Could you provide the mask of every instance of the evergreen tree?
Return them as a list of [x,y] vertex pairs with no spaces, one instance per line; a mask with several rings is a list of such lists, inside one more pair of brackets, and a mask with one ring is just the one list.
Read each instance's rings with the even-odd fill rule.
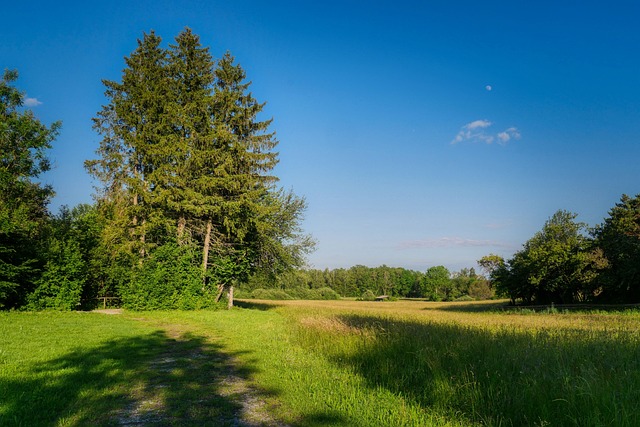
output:
[[[207,49],[201,46],[198,36],[186,29],[176,37],[176,42],[167,49],[160,47],[160,38],[153,33],[145,35],[127,61],[121,83],[106,81],[108,103],[95,120],[95,127],[103,138],[98,151],[99,159],[87,162],[87,168],[104,183],[100,204],[108,225],[103,232],[103,246],[118,248],[102,250],[102,254],[114,264],[123,266],[131,258],[131,266],[146,272],[145,259],[158,260],[151,252],[167,246],[158,257],[177,251],[191,255],[190,249],[175,249],[174,244],[199,247],[202,255],[200,264],[202,291],[207,293],[209,281],[217,285],[218,297],[227,289],[231,305],[234,284],[246,281],[251,274],[259,270],[275,273],[302,262],[303,255],[314,244],[300,229],[301,215],[306,206],[304,200],[276,188],[277,178],[270,173],[277,162],[276,139],[268,130],[271,120],[262,121],[257,118],[264,106],[253,98],[244,71],[227,52],[216,64]],[[144,278],[147,289],[151,275],[133,274]],[[178,283],[170,277],[162,282]],[[119,286],[128,286],[125,279]]]
[[163,147],[168,160],[158,167],[158,198],[177,223],[176,235],[179,243],[184,243],[188,238],[203,235],[202,220],[207,204],[211,202],[200,190],[203,184],[199,183],[214,172],[213,163],[215,159],[213,116],[211,101],[215,76],[213,72],[214,62],[208,48],[202,47],[198,36],[194,34],[187,28],[176,37],[176,43],[170,46],[168,69],[172,102],[167,106],[168,120],[173,130],[164,141]]
[[118,206],[119,214],[111,225],[118,231],[128,233],[120,237],[124,250],[138,253],[140,263],[151,246],[163,237],[162,229],[164,217],[162,210],[153,210],[155,188],[158,184],[156,171],[160,165],[170,160],[163,149],[162,141],[171,130],[166,120],[167,106],[170,101],[170,94],[168,82],[166,51],[160,46],[161,38],[152,32],[138,41],[138,48],[125,60],[127,67],[123,70],[122,83],[104,80],[108,102],[94,120],[94,127],[103,137],[98,150],[100,159],[86,162],[87,169],[105,184],[104,199]]
[[234,283],[247,280],[255,260],[260,254],[260,244],[265,235],[261,232],[264,224],[262,220],[281,207],[276,204],[264,202],[271,201],[268,194],[278,178],[269,174],[277,162],[277,154],[273,150],[277,144],[273,133],[267,133],[271,120],[261,121],[256,118],[265,106],[256,101],[248,90],[250,83],[245,82],[245,72],[239,65],[235,65],[233,57],[227,52],[219,62],[215,71],[216,81],[213,99],[216,157],[214,173],[207,178],[205,193],[218,200],[207,213],[205,239],[203,249],[203,270],[207,268],[209,251],[213,247],[219,280],[219,290],[227,289],[231,305]]

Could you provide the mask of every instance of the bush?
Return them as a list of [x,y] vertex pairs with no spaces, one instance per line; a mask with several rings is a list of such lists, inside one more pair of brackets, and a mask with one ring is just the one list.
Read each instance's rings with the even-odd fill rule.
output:
[[367,290],[363,292],[361,296],[356,300],[360,301],[375,301],[376,297],[376,296],[371,290],[367,289]]
[[121,287],[120,292],[123,307],[135,310],[162,310],[173,309],[190,310],[215,306],[215,295],[203,289],[200,269],[197,264],[197,255],[195,249],[188,245],[180,246],[174,243],[169,243],[157,248],[133,275],[132,279]]
[[476,280],[470,284],[469,288],[468,293],[470,297],[476,300],[485,300],[493,298],[494,294],[487,280]]
[[242,292],[242,296],[237,298],[244,298],[248,297],[256,299],[281,300],[291,300],[295,299],[304,300],[337,300],[341,297],[332,289],[327,287],[316,289],[296,288],[284,290],[280,289],[266,289],[258,288],[249,293],[247,292]]
[[251,296],[253,299],[276,300],[288,300],[295,299],[286,292],[280,289],[266,289],[258,288],[251,292]]

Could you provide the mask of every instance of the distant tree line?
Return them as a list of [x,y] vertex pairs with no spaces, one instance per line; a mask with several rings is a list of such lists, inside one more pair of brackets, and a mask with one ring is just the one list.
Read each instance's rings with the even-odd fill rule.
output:
[[329,289],[344,297],[354,297],[364,299],[372,299],[378,296],[423,298],[435,301],[451,301],[463,298],[472,299],[488,299],[494,296],[490,281],[475,272],[474,268],[465,268],[453,273],[443,266],[434,266],[423,272],[388,266],[370,267],[357,265],[347,269],[297,269],[286,272],[270,282],[257,274],[242,287],[243,294],[258,297],[268,295],[263,289],[276,289],[283,292],[270,294],[273,295],[297,294],[300,289]]
[[507,261],[493,254],[478,261],[485,266],[498,293],[510,298],[513,303],[534,304],[566,304],[586,302],[597,303],[640,303],[640,194],[633,197],[623,195],[620,201],[609,212],[603,223],[591,229],[587,228],[586,224],[576,221],[576,214],[562,210],[558,211],[546,221],[542,229],[524,244],[523,248]]

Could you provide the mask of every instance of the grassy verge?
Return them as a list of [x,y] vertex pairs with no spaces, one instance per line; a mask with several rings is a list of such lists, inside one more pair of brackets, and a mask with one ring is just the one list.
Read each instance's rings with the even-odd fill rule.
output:
[[[237,425],[244,403],[242,398],[228,391],[250,374],[251,366],[236,366],[233,361],[234,353],[208,338],[175,328],[160,328],[132,317],[84,313],[4,313],[0,318],[0,426],[30,426],[193,425]],[[236,378],[232,384],[229,378]]]
[[282,303],[255,303],[230,311],[127,313],[118,317],[83,313],[7,313],[0,316],[0,425],[171,425],[412,426],[529,425],[640,426],[640,315],[636,313],[495,313],[475,304],[443,304],[408,302],[383,303],[294,301]]

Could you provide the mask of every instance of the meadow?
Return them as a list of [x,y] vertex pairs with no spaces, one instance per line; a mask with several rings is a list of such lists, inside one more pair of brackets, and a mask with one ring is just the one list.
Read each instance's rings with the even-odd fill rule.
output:
[[604,312],[504,311],[500,303],[462,303],[323,301],[239,301],[240,307],[227,311],[126,312],[113,316],[97,313],[0,313],[0,426],[173,425],[404,426],[636,426],[640,424],[640,312],[632,310]]

